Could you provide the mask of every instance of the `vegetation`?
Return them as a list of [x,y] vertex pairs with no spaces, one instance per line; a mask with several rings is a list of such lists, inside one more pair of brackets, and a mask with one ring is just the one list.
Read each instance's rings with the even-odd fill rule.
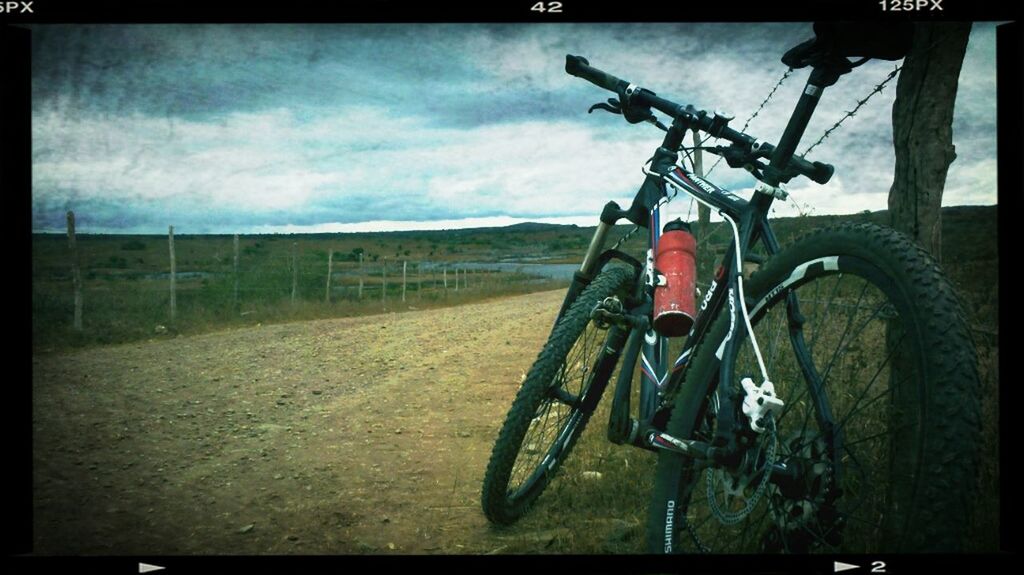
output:
[[[67,237],[60,235],[36,235],[33,239],[33,340],[35,353],[39,353],[264,323],[369,314],[452,305],[513,294],[564,287],[566,282],[548,281],[509,272],[469,273],[469,288],[455,291],[453,273],[448,273],[449,290],[444,290],[440,268],[424,266],[422,276],[412,275],[413,263],[447,264],[450,270],[465,262],[534,261],[577,263],[594,229],[533,224],[503,228],[420,232],[241,236],[237,305],[234,301],[233,237],[176,235],[178,320],[170,322],[167,236],[78,236],[84,292],[84,328],[80,334],[72,331],[73,293]],[[654,460],[650,453],[611,444],[605,439],[608,401],[603,402],[556,480],[520,524],[522,539],[513,538],[502,553],[538,552],[607,553],[643,551],[643,532]],[[943,209],[943,266],[963,300],[979,356],[979,368],[984,388],[981,487],[968,548],[977,551],[995,551],[999,540],[999,495],[998,260],[995,206]],[[814,228],[848,219],[888,223],[888,213],[876,212],[842,216],[805,216],[772,220],[781,244]],[[721,224],[712,224],[707,242],[719,255],[727,246],[731,233]],[[327,259],[333,249],[334,287],[330,304],[325,303]],[[297,244],[298,279],[295,304],[292,300],[292,244]],[[401,300],[401,259],[411,263],[405,304]],[[387,302],[381,304],[381,262],[389,262]],[[638,253],[644,236],[636,233],[624,249]],[[363,253],[363,299],[358,299],[359,253]],[[613,241],[631,229],[622,225],[610,235]]]
[[[125,342],[152,337],[164,326],[167,334],[201,332],[219,328],[267,322],[369,314],[467,302],[483,298],[556,288],[567,284],[513,273],[473,271],[469,275],[470,289],[455,292],[453,270],[463,262],[510,262],[578,263],[594,228],[540,224],[523,224],[501,228],[408,232],[241,236],[236,300],[233,241],[228,235],[176,235],[177,318],[170,321],[169,256],[166,236],[112,236],[79,234],[78,243],[83,282],[83,332],[72,331],[73,301],[70,255],[66,236],[38,234],[33,237],[33,342],[36,350]],[[944,209],[943,253],[946,270],[963,296],[981,337],[997,335],[998,279],[994,207],[961,207]],[[810,229],[849,218],[886,223],[886,211],[845,216],[806,216],[773,220],[774,229],[783,245]],[[712,223],[706,243],[717,256],[724,252],[731,237],[723,223]],[[331,304],[325,303],[328,255],[333,250]],[[402,261],[407,262],[406,305],[401,305]],[[640,251],[643,234],[634,234],[625,249]],[[387,265],[387,301],[381,305],[382,271]],[[631,228],[619,225],[611,234],[614,241]],[[292,271],[292,249],[296,249],[297,275]],[[359,273],[359,255],[363,255],[363,273]],[[294,304],[292,300],[293,276],[296,280]],[[364,287],[359,298],[360,276]]]
[[[346,234],[262,235],[240,237],[237,277],[235,272],[233,238],[226,235],[175,235],[176,267],[176,318],[170,320],[169,253],[167,236],[121,236],[78,234],[77,239],[83,287],[83,331],[75,332],[70,325],[74,307],[71,256],[65,235],[38,234],[33,237],[33,342],[36,352],[126,342],[261,323],[359,315],[459,304],[483,299],[567,286],[567,281],[548,280],[512,271],[465,270],[464,262],[527,261],[573,261],[579,259],[579,240],[563,251],[549,251],[549,244],[560,241],[559,235],[582,238],[593,231],[567,226],[551,226],[539,231],[498,229]],[[328,255],[332,252],[331,302],[326,302]],[[407,262],[406,302],[402,303],[402,262]],[[513,245],[510,240],[520,235],[526,239]],[[292,273],[293,251],[298,273]],[[386,266],[386,297],[382,302]],[[457,291],[455,269],[460,269]]]

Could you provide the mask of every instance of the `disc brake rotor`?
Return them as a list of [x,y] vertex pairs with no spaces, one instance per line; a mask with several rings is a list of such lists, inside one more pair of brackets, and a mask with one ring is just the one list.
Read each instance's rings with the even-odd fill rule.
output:
[[766,546],[783,550],[804,552],[818,548],[824,544],[839,545],[842,521],[833,504],[838,494],[827,444],[820,435],[810,439],[799,433],[785,442],[788,453],[783,459],[799,466],[801,473],[794,483],[772,491],[770,510],[776,530],[766,542]]

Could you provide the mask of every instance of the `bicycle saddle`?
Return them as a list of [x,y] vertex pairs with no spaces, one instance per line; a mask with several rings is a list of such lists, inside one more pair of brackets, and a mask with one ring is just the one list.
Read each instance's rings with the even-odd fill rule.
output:
[[798,69],[809,65],[814,66],[828,59],[836,59],[855,56],[888,60],[897,60],[903,58],[910,49],[913,36],[913,24],[909,22],[815,22],[813,26],[815,37],[799,44],[786,52],[782,58],[782,62],[791,68]]

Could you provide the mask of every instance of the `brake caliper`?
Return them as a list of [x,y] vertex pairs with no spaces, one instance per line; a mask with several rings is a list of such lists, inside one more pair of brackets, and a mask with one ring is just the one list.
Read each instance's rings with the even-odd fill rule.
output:
[[743,412],[749,419],[752,430],[758,433],[763,433],[766,429],[764,425],[768,416],[782,410],[784,402],[775,395],[774,385],[767,380],[760,386],[755,385],[750,377],[745,377],[740,382],[746,394],[743,401],[742,408]]

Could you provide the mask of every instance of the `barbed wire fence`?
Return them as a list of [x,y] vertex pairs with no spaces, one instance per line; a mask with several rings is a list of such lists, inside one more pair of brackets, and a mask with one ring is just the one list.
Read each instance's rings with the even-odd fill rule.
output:
[[844,116],[824,132],[815,143],[806,148],[799,156],[804,157],[820,144],[822,143],[848,119],[854,117],[859,110],[875,95],[880,93],[889,82],[896,78],[903,66],[896,66],[881,83],[877,85],[863,98],[857,101],[856,106],[851,110],[846,112]]
[[[758,107],[745,121],[743,126],[739,131],[744,133],[751,123],[767,105],[784,82],[793,72],[793,68],[788,68],[784,74],[780,78],[766,96]],[[705,177],[710,176],[722,159],[720,155],[710,169],[705,173]],[[712,137],[706,136],[695,146],[699,148]]]
[[[274,318],[362,315],[474,301],[478,299],[559,287],[561,280],[517,263],[502,264],[453,260],[446,252],[433,259],[422,253],[371,254],[362,248],[339,251],[329,239],[231,235],[205,236],[181,235],[179,228],[169,226],[166,236],[100,236],[75,234],[75,213],[68,211],[68,234],[62,246],[37,250],[50,254],[33,261],[33,315],[38,317],[38,325],[63,326],[88,338],[100,333],[133,333],[132,338],[172,331],[202,322],[217,324],[235,317],[258,321]],[[340,242],[351,249],[353,240]],[[382,244],[379,250],[395,250]]]
[[[881,93],[885,86],[898,76],[904,64],[894,66],[893,70],[878,84],[862,98],[856,101],[854,108],[848,111],[836,122],[830,127],[812,144],[801,153],[799,157],[804,157],[833,134],[847,120],[855,116],[858,111],[875,95]],[[788,68],[771,89],[756,110],[748,117],[740,131],[744,132],[750,124],[770,102],[782,84],[794,72],[793,68]],[[942,35],[930,44],[918,54],[927,54],[948,39],[948,35]],[[705,175],[709,176],[722,159],[720,156]],[[708,136],[695,145],[697,147],[703,146],[706,141],[713,138]],[[914,57],[908,53],[907,58]]]

